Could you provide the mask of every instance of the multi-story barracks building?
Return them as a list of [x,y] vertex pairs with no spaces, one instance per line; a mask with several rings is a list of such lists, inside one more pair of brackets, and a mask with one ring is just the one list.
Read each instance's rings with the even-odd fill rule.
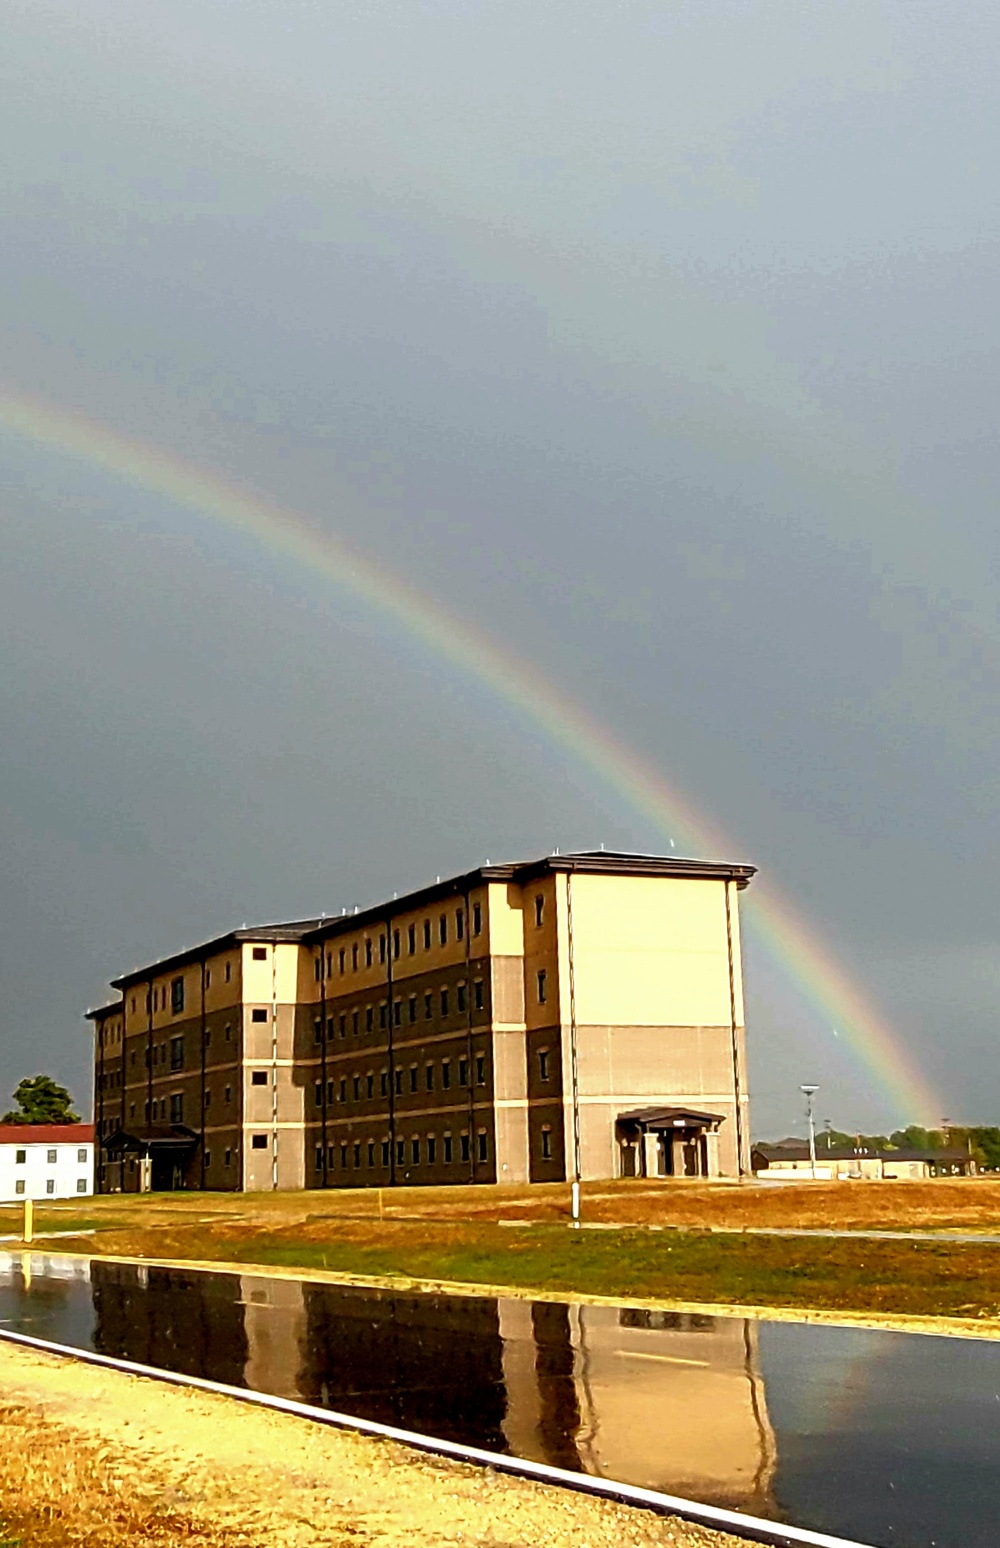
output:
[[750,1168],[738,896],[754,874],[754,867],[599,851],[482,867],[361,913],[232,932],[112,981],[120,998],[94,1012],[97,1191],[164,1189],[246,1190],[597,1179],[621,1176],[737,1177]]

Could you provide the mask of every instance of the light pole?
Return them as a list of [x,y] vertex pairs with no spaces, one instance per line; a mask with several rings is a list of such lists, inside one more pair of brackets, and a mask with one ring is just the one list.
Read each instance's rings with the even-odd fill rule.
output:
[[808,1127],[810,1160],[812,1180],[816,1180],[816,1156],[815,1129],[813,1109],[813,1100],[819,1088],[814,1084],[804,1084],[799,1087],[806,1099],[806,1111]]

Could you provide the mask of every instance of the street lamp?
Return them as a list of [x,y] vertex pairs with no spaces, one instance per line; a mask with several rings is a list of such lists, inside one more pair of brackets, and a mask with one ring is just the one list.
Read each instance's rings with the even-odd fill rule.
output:
[[814,1084],[804,1084],[799,1087],[806,1099],[806,1111],[808,1127],[810,1160],[812,1180],[816,1180],[816,1159],[815,1128],[813,1110],[813,1100],[819,1088]]

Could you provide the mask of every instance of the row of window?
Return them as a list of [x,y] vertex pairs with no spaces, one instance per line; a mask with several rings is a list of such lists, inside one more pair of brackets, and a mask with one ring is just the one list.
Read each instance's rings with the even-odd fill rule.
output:
[[[337,956],[337,963],[341,977],[349,971],[356,972],[362,965],[367,969],[375,965],[376,955],[380,964],[385,964],[389,950],[389,942],[386,933],[380,933],[376,938],[366,937],[363,943],[355,942],[349,947],[340,947]],[[425,951],[432,949],[435,937],[434,921],[426,916],[419,927],[414,921],[406,930],[407,953],[411,956],[417,954],[419,938]],[[316,981],[334,977],[334,954],[332,949],[320,954],[313,963]],[[443,912],[438,916],[436,934],[438,946],[447,946],[450,936],[449,913]],[[465,907],[454,909],[454,939],[460,943],[465,937]],[[472,905],[472,935],[477,938],[482,932],[482,905],[477,902]],[[403,936],[400,928],[392,930],[392,957],[397,961],[402,953]]]
[[[75,1191],[79,1194],[85,1194],[88,1189],[88,1182],[86,1178],[78,1178]],[[15,1193],[20,1196],[26,1193],[25,1179],[16,1179],[15,1184]],[[55,1194],[55,1179],[47,1179],[45,1191],[50,1196]]]
[[[185,1006],[185,984],[182,975],[171,980],[169,987],[156,985],[146,991],[146,1009],[155,1012],[167,1009],[168,1001],[172,1014],[182,1014]],[[224,965],[224,979],[227,984],[232,981],[232,962],[227,960]],[[253,951],[254,959],[266,959],[266,948],[256,946]],[[212,977],[210,968],[205,968],[205,988],[211,987]],[[132,994],[130,1004],[130,1010],[133,1015],[137,1009],[137,996]]]
[[[340,1170],[359,1169],[366,1163],[368,1168],[389,1167],[391,1159],[391,1141],[387,1139],[347,1142],[327,1147],[327,1170],[335,1170],[339,1159]],[[424,1136],[414,1135],[408,1139],[396,1139],[396,1166],[434,1165],[439,1161],[437,1136],[430,1134]],[[472,1142],[468,1130],[458,1136],[458,1156],[453,1137],[449,1132],[442,1135],[440,1143],[440,1161],[447,1165],[458,1159],[468,1163],[471,1158]],[[489,1161],[489,1137],[486,1129],[480,1129],[476,1136],[476,1160],[483,1163]],[[315,1171],[322,1171],[324,1152],[322,1146],[315,1146]]]
[[[365,1032],[375,1031],[375,1017],[377,1008],[379,1030],[386,1030],[389,1024],[390,1007],[388,1001],[382,1001],[377,1007],[371,1004],[340,1014],[339,1018],[328,1017],[326,1023],[327,1040],[333,1042],[338,1025],[340,1039],[347,1039],[349,1029],[352,1036],[360,1035],[363,1015]],[[411,995],[405,1001],[401,998],[392,1002],[392,1025],[414,1024],[420,1019],[421,1011],[424,1020],[433,1020],[435,1012],[435,994],[427,991],[423,996]],[[455,987],[454,1013],[452,1009],[451,989],[448,985],[441,988],[438,997],[441,1018],[446,1019],[453,1014],[464,1015],[469,1008],[467,986],[463,981]],[[473,1008],[482,1012],[485,1004],[485,988],[482,980],[476,980],[473,985]],[[318,1017],[314,1020],[315,1042],[320,1043],[323,1039],[323,1019]]]
[[[326,1084],[327,1103],[369,1100],[375,1097],[375,1072],[369,1071],[364,1075],[355,1072],[349,1079],[328,1080]],[[435,1090],[438,1079],[442,1090],[452,1089],[453,1068],[451,1059],[443,1059],[440,1064],[439,1074],[434,1063],[428,1062],[424,1068],[423,1089],[429,1092]],[[421,1088],[419,1066],[411,1064],[407,1075],[400,1066],[394,1070],[394,1093],[401,1096],[404,1091],[404,1080],[410,1093],[415,1093]],[[463,1057],[454,1062],[458,1088],[467,1088],[469,1084],[469,1060]],[[487,1079],[487,1061],[484,1053],[475,1054],[475,1084],[485,1086]],[[378,1074],[380,1097],[387,1097],[389,1093],[389,1071],[383,1068]],[[321,1107],[323,1103],[323,1082],[319,1080],[314,1083],[314,1098],[316,1106]]]
[[[15,1164],[20,1165],[26,1164],[27,1158],[27,1150],[19,1147],[15,1153]],[[57,1164],[57,1148],[48,1148],[46,1154],[47,1164]],[[78,1148],[77,1153],[78,1164],[87,1164],[88,1154],[86,1148]]]

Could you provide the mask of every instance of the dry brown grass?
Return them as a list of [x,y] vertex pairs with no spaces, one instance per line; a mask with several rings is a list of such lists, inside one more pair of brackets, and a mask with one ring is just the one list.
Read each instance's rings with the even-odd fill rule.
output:
[[196,1393],[0,1344],[0,1416],[5,1444],[0,1450],[0,1499],[8,1533],[26,1548],[271,1548],[469,1548],[740,1548],[736,1538],[575,1493],[445,1461],[210,1394]]

